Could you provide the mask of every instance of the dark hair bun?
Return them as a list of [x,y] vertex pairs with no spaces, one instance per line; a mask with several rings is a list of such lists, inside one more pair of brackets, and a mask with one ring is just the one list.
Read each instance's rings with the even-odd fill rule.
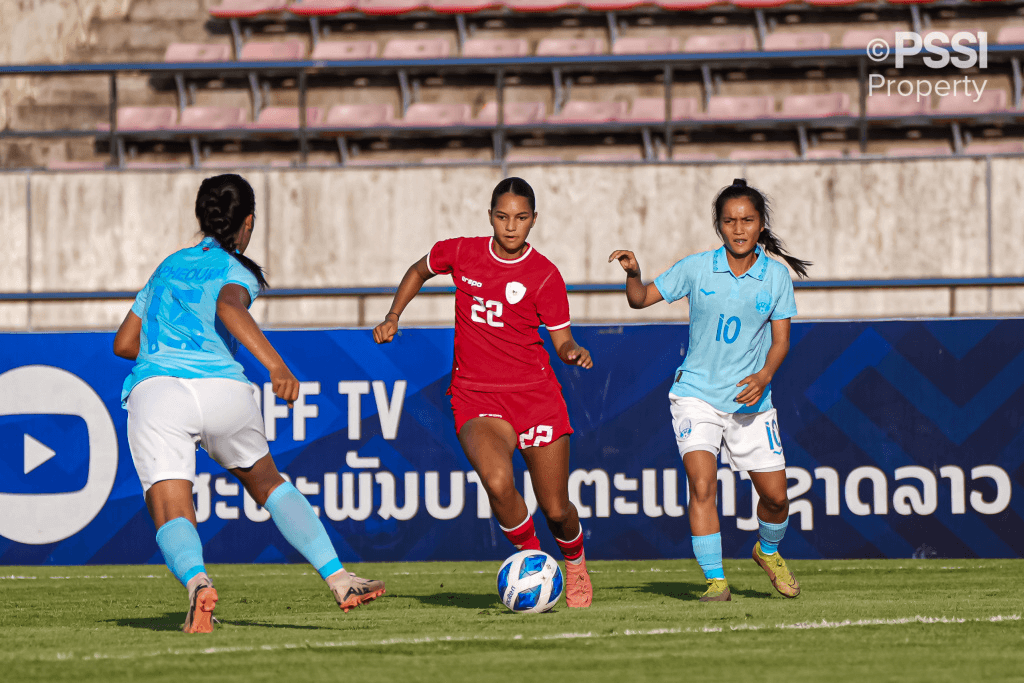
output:
[[734,179],[732,185],[735,186],[742,187],[746,187],[747,183],[745,179],[741,178],[736,178],[738,179]]

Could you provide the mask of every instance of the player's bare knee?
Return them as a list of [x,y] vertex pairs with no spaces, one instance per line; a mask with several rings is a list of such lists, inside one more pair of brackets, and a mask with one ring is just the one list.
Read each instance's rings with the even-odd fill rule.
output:
[[550,525],[562,526],[572,518],[574,510],[574,506],[567,500],[562,501],[552,501],[545,505],[541,505],[541,509]]
[[690,487],[691,501],[691,505],[695,503],[699,505],[715,505],[717,490],[717,479],[713,480],[699,480],[691,482]]
[[780,515],[788,512],[789,504],[788,496],[783,495],[778,497],[764,496],[760,498],[760,504],[764,507],[766,511],[774,515]]

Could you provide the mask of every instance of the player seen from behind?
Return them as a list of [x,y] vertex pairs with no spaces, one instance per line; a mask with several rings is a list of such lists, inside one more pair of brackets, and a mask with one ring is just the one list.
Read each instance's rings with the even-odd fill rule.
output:
[[689,348],[675,375],[669,396],[674,431],[689,483],[692,545],[708,586],[700,601],[729,601],[732,597],[723,570],[721,536],[716,502],[718,453],[733,471],[747,472],[758,495],[759,540],[754,544],[753,559],[765,570],[775,588],[785,597],[797,597],[800,586],[777,550],[787,528],[789,507],[784,456],[769,384],[789,351],[790,319],[797,313],[791,278],[786,268],[764,252],[783,258],[798,275],[805,276],[808,263],[788,255],[770,229],[770,209],[763,194],[739,178],[719,193],[713,204],[713,223],[724,245],[717,250],[694,254],[682,259],[647,285],[642,284],[640,266],[632,251],[614,251],[608,261],[617,260],[626,272],[626,295],[631,308],[645,308],[663,300],[671,302],[688,297],[690,310]]
[[450,392],[457,436],[469,461],[480,478],[495,515],[505,535],[518,550],[540,548],[528,507],[514,484],[512,458],[518,446],[530,472],[539,505],[566,561],[566,606],[587,608],[592,602],[592,585],[586,569],[581,524],[568,494],[570,425],[565,403],[538,331],[540,325],[546,326],[561,362],[591,369],[590,352],[576,344],[572,335],[566,286],[557,268],[526,241],[537,220],[534,190],[521,178],[506,178],[494,188],[488,214],[494,237],[457,238],[440,241],[405,273],[386,318],[373,332],[376,343],[391,342],[398,330],[400,316],[425,282],[437,274],[451,274],[456,287],[454,361]]
[[136,362],[125,382],[121,399],[128,412],[128,441],[156,530],[156,539],[171,572],[187,588],[190,604],[183,630],[187,632],[212,632],[212,612],[219,597],[205,570],[192,496],[197,443],[240,480],[256,503],[266,508],[283,536],[315,567],[344,611],[384,594],[384,582],[361,579],[344,570],[323,526],[304,496],[280,475],[269,452],[263,421],[252,387],[234,356],[240,342],[268,369],[274,393],[290,405],[298,398],[299,383],[247,311],[267,283],[260,267],[244,255],[253,231],[255,199],[252,187],[240,176],[230,174],[204,179],[194,209],[204,238],[198,245],[178,251],[164,260],[146,283],[113,340],[115,354]]

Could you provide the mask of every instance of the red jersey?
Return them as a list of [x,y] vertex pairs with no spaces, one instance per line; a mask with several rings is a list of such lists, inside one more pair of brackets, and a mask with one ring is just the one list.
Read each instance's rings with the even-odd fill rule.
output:
[[456,288],[455,342],[452,385],[467,390],[500,392],[528,390],[557,382],[550,366],[550,359],[538,332],[539,325],[545,325],[549,331],[569,327],[570,319],[566,286],[557,268],[528,244],[522,256],[512,261],[501,259],[492,252],[492,237],[472,237],[439,241],[430,249],[426,264],[434,274],[451,274]]

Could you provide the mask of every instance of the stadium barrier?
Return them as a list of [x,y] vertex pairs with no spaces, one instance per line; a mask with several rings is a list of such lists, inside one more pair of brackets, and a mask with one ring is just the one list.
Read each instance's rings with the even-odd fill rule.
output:
[[[785,541],[786,555],[793,558],[1012,557],[1024,556],[1024,411],[1024,320],[993,320],[794,323],[790,355],[772,386],[790,483],[792,522]],[[283,331],[268,334],[303,384],[292,410],[267,391],[266,374],[244,350],[240,356],[262,409],[274,459],[316,508],[345,561],[501,559],[510,552],[455,437],[446,391],[452,360],[452,329],[406,329],[392,345],[376,346],[367,330]],[[131,364],[112,356],[110,333],[0,335],[0,432],[5,444],[0,462],[0,564],[160,563],[160,556],[127,445],[119,387]],[[682,325],[579,326],[574,334],[596,359],[593,371],[556,366],[575,429],[570,492],[583,520],[590,558],[691,558],[685,477],[676,449],[666,398],[673,372],[686,350],[686,327]],[[237,482],[199,451],[195,491],[200,533],[208,562],[302,561]],[[726,557],[745,557],[756,537],[756,496],[745,476],[719,469],[719,504]],[[516,476],[534,510],[531,483],[517,456]],[[540,532],[543,547],[558,552],[548,532]]]

